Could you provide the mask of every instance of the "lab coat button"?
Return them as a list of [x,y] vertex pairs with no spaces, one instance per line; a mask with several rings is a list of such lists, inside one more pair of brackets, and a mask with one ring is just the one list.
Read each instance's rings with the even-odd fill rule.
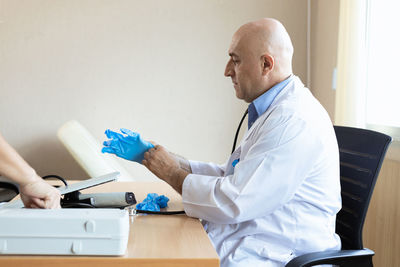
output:
[[90,233],[94,233],[95,231],[95,222],[93,220],[89,220],[85,222],[85,228],[86,232]]

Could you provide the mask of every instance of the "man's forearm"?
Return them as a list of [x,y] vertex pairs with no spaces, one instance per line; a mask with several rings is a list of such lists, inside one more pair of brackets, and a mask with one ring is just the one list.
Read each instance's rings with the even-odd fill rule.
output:
[[170,152],[179,162],[179,165],[181,169],[189,173],[192,173],[192,171],[189,160],[188,160],[185,158],[181,156],[174,153]]
[[182,187],[184,180],[191,172],[190,164],[187,160],[180,156],[174,154],[168,151],[163,147],[159,145],[154,146],[156,147],[150,149],[144,153],[144,159],[142,162],[152,173],[172,186],[178,193],[182,194]]
[[183,183],[185,179],[190,173],[182,169],[178,169],[174,175],[168,179],[164,180],[169,184],[180,194],[182,194],[182,191]]

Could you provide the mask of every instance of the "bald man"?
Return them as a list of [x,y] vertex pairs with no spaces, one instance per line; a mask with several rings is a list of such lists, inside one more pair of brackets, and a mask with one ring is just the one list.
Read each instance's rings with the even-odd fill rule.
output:
[[292,72],[292,62],[293,48],[289,35],[281,23],[273,19],[263,19],[243,25],[234,35],[228,52],[230,57],[224,75],[231,78],[237,97],[248,103],[248,129],[240,144],[223,165],[186,160],[171,153],[161,146],[157,145],[144,153],[143,164],[157,176],[168,183],[181,194],[185,211],[189,216],[201,218],[205,228],[221,259],[221,266],[283,266],[293,257],[309,252],[340,248],[340,240],[335,233],[335,216],[341,207],[338,148],[332,124],[326,112],[310,92]]

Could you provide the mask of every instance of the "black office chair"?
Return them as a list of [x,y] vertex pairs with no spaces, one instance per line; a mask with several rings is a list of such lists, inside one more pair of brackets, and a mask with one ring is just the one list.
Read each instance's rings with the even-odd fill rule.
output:
[[286,267],[301,267],[312,266],[322,264],[333,264],[341,266],[355,267],[360,266],[364,267],[373,266],[372,259],[373,251],[363,247],[362,240],[362,230],[371,196],[387,149],[392,139],[391,137],[381,133],[369,130],[348,127],[334,126],[340,153],[340,165],[342,208],[337,215],[336,224],[336,233],[340,236],[342,243],[342,250],[318,252],[310,253],[296,257],[286,264]]

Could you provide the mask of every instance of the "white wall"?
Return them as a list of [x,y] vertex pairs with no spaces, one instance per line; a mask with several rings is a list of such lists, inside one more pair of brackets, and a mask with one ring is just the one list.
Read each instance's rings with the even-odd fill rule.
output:
[[[230,80],[222,75],[228,58],[227,51],[233,33],[243,23],[263,17],[275,17],[283,22],[291,35],[295,47],[294,72],[304,80],[306,76],[306,0],[204,0],[200,1],[178,0],[159,1],[97,0],[0,0],[0,130],[6,138],[41,175],[53,173],[75,179],[87,177],[56,138],[56,131],[65,122],[71,119],[79,120],[98,140],[104,140],[103,130],[124,127],[140,132],[145,139],[155,140],[172,151],[192,159],[223,163],[230,152],[235,129],[246,105],[236,99]],[[153,177],[144,167],[128,162],[122,162],[137,178]]]
[[323,1],[315,0],[311,2],[311,47],[311,90],[314,95],[321,103],[325,108],[330,116],[331,120],[334,121],[335,107],[335,100],[336,92],[332,87],[333,71],[337,64],[338,33],[339,27],[339,12],[340,0],[327,0]]

